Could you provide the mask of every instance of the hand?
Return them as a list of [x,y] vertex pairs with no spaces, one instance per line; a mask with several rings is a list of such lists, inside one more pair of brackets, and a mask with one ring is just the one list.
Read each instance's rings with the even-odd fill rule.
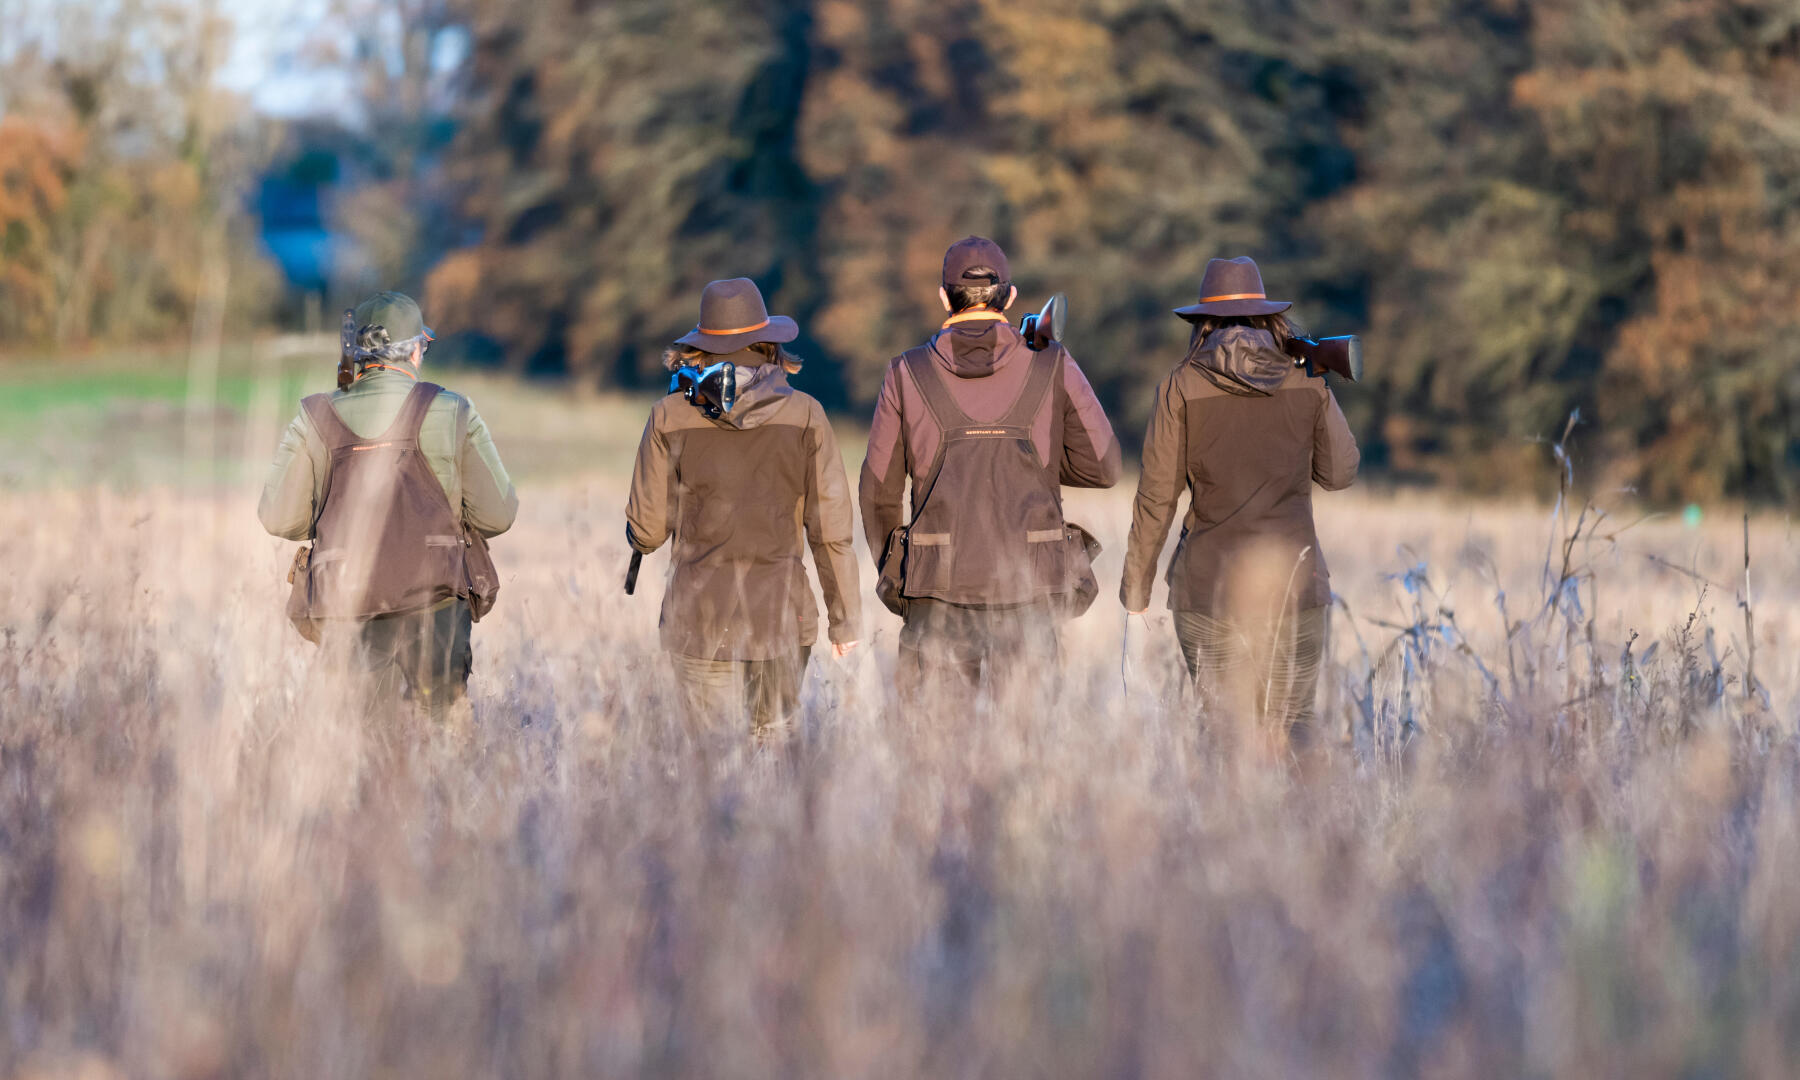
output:
[[840,659],[844,658],[860,645],[860,641],[853,641],[845,643],[832,643],[832,651],[835,658]]

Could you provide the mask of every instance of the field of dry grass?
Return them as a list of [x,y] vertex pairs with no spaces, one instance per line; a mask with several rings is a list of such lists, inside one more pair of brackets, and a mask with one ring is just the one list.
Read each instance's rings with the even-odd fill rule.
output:
[[1799,572],[1789,522],[1766,514],[1750,523],[1757,693],[1747,693],[1742,523],[1726,508],[1697,525],[1614,509],[1593,533],[1578,513],[1416,494],[1322,496],[1322,537],[1341,597],[1320,707],[1333,750],[1301,769],[1270,762],[1184,705],[1167,615],[1126,629],[1114,597],[1130,493],[1076,494],[1069,511],[1104,541],[1101,602],[1067,631],[1059,701],[1042,712],[973,705],[906,715],[889,700],[896,623],[870,598],[872,647],[842,665],[816,660],[791,755],[682,731],[654,635],[663,556],[633,599],[621,595],[623,480],[643,405],[465,379],[521,483],[520,524],[493,546],[504,579],[499,608],[477,628],[473,737],[353,721],[334,705],[318,659],[281,617],[290,546],[261,534],[253,510],[262,467],[293,404],[285,360],[260,357],[239,398],[45,400],[0,440],[0,1077],[728,1076],[935,1077],[1793,1076],[1800,1072]]

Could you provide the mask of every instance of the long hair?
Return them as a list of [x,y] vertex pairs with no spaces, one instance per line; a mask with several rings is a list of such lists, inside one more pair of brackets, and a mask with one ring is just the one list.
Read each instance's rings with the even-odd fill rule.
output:
[[1243,326],[1268,332],[1275,338],[1277,349],[1285,346],[1286,342],[1303,334],[1303,329],[1284,312],[1269,315],[1249,316],[1224,316],[1208,315],[1195,318],[1189,345],[1190,355],[1199,348],[1208,336],[1219,330],[1235,326]]
[[[708,353],[691,345],[676,343],[666,348],[661,359],[665,369],[672,372],[683,366],[706,366],[714,361],[717,354]],[[760,355],[764,363],[779,364],[790,375],[800,372],[803,361],[776,342],[757,342],[746,347],[750,350]]]

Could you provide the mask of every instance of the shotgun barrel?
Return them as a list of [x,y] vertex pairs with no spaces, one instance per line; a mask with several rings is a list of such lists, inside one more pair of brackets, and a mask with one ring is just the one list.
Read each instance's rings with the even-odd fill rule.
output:
[[1029,348],[1035,351],[1042,351],[1052,343],[1061,342],[1067,319],[1067,300],[1063,293],[1055,293],[1039,313],[1026,315],[1021,321],[1020,332]]
[[643,557],[642,553],[634,550],[631,556],[624,584],[624,592],[628,595],[634,594]]

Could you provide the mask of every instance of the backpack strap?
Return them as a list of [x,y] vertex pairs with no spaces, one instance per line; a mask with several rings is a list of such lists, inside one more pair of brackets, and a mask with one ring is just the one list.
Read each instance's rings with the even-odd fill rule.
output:
[[361,441],[360,437],[343,423],[331,402],[331,395],[326,392],[307,396],[301,401],[302,409],[329,450],[337,450]]
[[381,441],[396,441],[403,440],[416,443],[431,405],[444,388],[435,383],[419,382],[409,392],[394,420],[380,438]]
[[1057,345],[1031,354],[1032,367],[1018,398],[999,422],[999,426],[1030,428],[1052,385],[1053,380],[1062,363],[1063,354],[1061,346]]
[[302,409],[331,451],[355,445],[376,442],[409,441],[416,442],[430,406],[443,388],[436,384],[420,382],[410,390],[394,420],[382,434],[368,440],[359,436],[343,422],[332,403],[332,395],[323,393],[310,395],[302,400]]
[[954,429],[971,425],[972,421],[957,404],[945,384],[943,376],[933,358],[933,350],[926,345],[908,351],[903,358],[924,401],[940,429],[945,434]]

